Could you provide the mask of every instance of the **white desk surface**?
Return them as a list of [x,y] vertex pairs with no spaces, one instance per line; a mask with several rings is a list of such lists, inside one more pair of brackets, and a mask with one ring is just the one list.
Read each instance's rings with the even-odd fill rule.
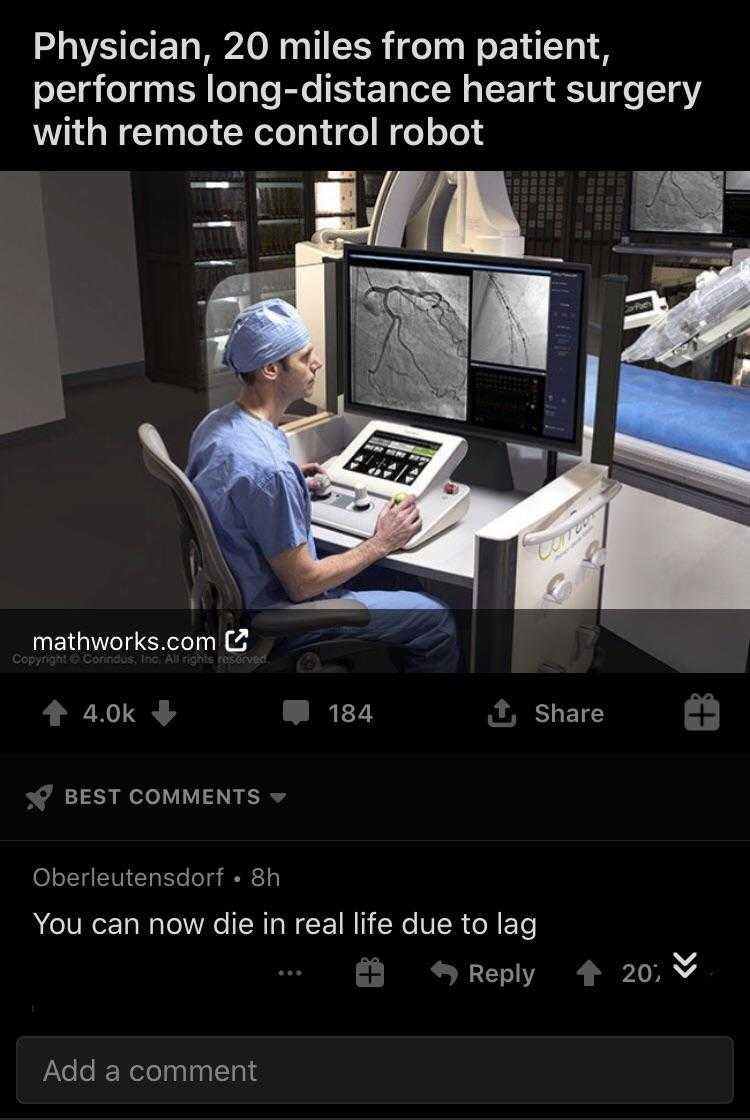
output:
[[[474,535],[476,531],[526,498],[528,494],[518,491],[499,491],[472,485],[470,506],[463,520],[412,550],[402,550],[389,556],[381,562],[384,566],[419,577],[437,580],[471,588],[474,580]],[[313,523],[314,538],[329,551],[339,552],[355,547],[362,539]]]

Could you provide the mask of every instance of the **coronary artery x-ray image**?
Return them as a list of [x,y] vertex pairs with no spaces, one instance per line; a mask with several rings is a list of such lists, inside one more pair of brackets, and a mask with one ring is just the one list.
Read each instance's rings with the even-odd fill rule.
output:
[[488,271],[475,271],[473,280],[471,361],[546,371],[550,288],[550,276]]
[[634,173],[631,206],[631,225],[633,229],[653,232],[721,233],[723,225],[723,201],[724,171],[671,171],[638,171]]
[[467,416],[469,277],[464,275],[419,271],[392,270],[387,268],[358,267],[352,269],[351,338],[353,361],[353,398],[360,403],[462,420]]

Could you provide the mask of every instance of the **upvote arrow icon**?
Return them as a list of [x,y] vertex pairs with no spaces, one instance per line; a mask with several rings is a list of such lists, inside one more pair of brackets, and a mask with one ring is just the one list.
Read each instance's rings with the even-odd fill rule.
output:
[[61,724],[61,717],[68,714],[66,710],[63,706],[57,699],[53,699],[43,711],[43,715],[48,717],[50,727],[59,727]]
[[586,960],[577,971],[576,975],[581,976],[583,980],[584,987],[595,987],[596,978],[602,975],[601,971],[592,960]]

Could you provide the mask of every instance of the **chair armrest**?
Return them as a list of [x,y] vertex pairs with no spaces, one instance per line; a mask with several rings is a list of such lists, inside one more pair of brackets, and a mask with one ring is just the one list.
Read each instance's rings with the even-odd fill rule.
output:
[[264,609],[253,616],[250,625],[251,631],[261,637],[279,637],[318,630],[339,627],[365,627],[370,620],[370,612],[366,605],[355,599],[346,598],[334,599],[328,600],[319,600],[310,602],[282,604]]

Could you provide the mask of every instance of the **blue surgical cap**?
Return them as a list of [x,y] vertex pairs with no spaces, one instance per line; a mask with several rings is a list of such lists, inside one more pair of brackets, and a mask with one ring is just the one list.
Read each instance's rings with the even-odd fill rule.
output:
[[233,325],[224,350],[223,363],[238,374],[248,373],[261,368],[267,364],[282,359],[306,346],[310,341],[310,333],[305,323],[295,308],[282,299],[272,298],[250,305],[238,314]]

